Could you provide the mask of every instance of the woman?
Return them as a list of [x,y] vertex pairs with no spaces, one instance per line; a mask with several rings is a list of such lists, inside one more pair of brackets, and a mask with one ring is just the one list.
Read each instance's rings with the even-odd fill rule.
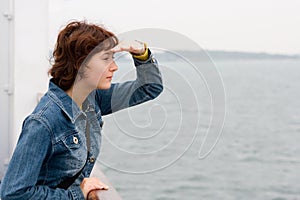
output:
[[[108,189],[108,187],[95,178],[88,178],[91,172],[99,153],[101,140],[102,116],[153,99],[159,95],[163,89],[161,76],[157,64],[150,51],[145,44],[137,41],[127,43],[119,42],[114,34],[96,25],[83,22],[71,22],[59,33],[56,46],[53,53],[53,65],[49,72],[52,77],[49,84],[49,90],[42,98],[32,114],[24,120],[20,137],[4,178],[1,184],[1,199],[52,199],[86,199],[90,190],[101,189]],[[113,53],[122,51],[131,52],[136,68],[137,80],[121,83],[111,84],[113,74],[118,68],[113,59]]]

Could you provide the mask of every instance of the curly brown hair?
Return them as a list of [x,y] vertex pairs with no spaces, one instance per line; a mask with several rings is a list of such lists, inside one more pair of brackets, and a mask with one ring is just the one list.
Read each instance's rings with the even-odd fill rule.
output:
[[75,80],[77,75],[83,76],[83,71],[81,67],[85,65],[89,58],[96,53],[104,50],[108,50],[117,45],[118,41],[117,37],[111,32],[97,25],[93,24],[89,24],[84,21],[74,21],[70,23],[62,30],[60,32],[57,39],[56,45],[53,52],[53,64],[51,68],[48,73],[53,77],[52,80],[55,84],[65,91],[71,88]]

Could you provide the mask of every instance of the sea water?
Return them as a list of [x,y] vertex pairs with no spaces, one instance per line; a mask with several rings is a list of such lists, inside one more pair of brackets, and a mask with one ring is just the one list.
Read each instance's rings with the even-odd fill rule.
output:
[[[163,62],[161,67],[166,87],[161,95],[153,101],[104,117],[104,123],[101,155],[98,164],[120,194],[124,200],[151,200],[184,199],[193,200],[206,199],[220,199],[225,200],[238,199],[260,200],[273,199],[300,199],[300,66],[300,60],[226,60],[213,63],[200,62],[195,64],[199,71],[189,64],[178,62]],[[225,107],[213,105],[210,93],[214,92],[214,87],[207,86],[209,76],[203,77],[198,73],[205,64],[218,69],[221,80],[224,88]],[[134,78],[134,68],[124,63],[119,63],[119,70],[116,74],[116,79],[121,81]],[[221,124],[210,125],[211,118],[219,115],[220,119],[224,116],[225,121],[222,131],[218,133],[210,132],[215,126],[221,126]],[[201,148],[203,144],[207,144],[205,148]],[[218,96],[222,101],[223,95]]]

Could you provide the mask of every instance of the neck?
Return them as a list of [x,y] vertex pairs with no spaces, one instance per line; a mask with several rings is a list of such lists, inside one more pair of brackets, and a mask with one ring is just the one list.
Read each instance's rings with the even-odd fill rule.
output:
[[72,99],[77,105],[77,106],[81,108],[83,103],[87,97],[92,91],[92,89],[88,89],[83,85],[78,83],[76,84],[75,84],[68,90],[66,92]]

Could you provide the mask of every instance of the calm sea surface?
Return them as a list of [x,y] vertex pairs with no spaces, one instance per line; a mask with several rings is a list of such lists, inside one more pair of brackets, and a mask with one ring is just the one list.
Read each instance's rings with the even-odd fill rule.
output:
[[[267,200],[300,199],[300,61],[286,60],[251,60],[247,61],[217,61],[216,65],[223,80],[226,96],[226,111],[225,124],[221,135],[212,131],[222,124],[209,125],[212,117],[222,117],[224,108],[212,104],[210,93],[214,92],[207,89],[205,78],[209,81],[209,76],[201,77],[198,72],[202,70],[202,66],[211,64],[198,62],[195,68],[188,64],[177,62],[167,62],[161,63],[165,86],[165,90],[156,100],[104,117],[105,123],[102,144],[102,152],[98,164],[118,191],[124,200],[146,200],[185,199],[189,200],[210,199],[214,200],[218,199],[227,200],[236,199]],[[120,63],[120,69],[116,76],[116,81],[129,79],[133,76],[127,73],[133,68]],[[216,146],[210,150],[216,140],[219,140]],[[199,154],[202,143],[206,145]],[[221,95],[216,98],[223,99]]]

